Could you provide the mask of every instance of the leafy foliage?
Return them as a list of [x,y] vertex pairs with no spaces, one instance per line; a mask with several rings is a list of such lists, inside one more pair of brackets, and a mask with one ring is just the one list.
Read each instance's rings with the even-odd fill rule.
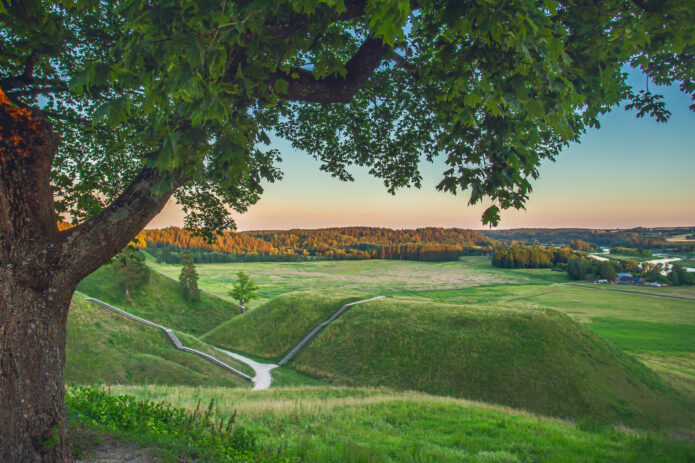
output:
[[241,307],[242,312],[246,311],[245,304],[252,299],[256,299],[260,296],[253,292],[260,287],[252,281],[247,274],[240,270],[237,274],[237,280],[234,284],[232,290],[228,291],[228,294],[236,300],[238,300]]
[[136,290],[146,285],[150,277],[150,270],[139,255],[138,250],[127,248],[115,257],[113,262],[114,278],[117,283],[127,295],[131,291]]
[[492,254],[492,265],[501,268],[548,268],[565,265],[573,258],[580,254],[567,247],[559,249],[533,246],[513,246],[507,247],[503,246],[495,248]]
[[[159,260],[168,263],[180,263],[180,249],[190,249],[196,262],[296,261],[314,258],[337,260],[350,259],[398,259],[432,261],[456,260],[464,253],[478,254],[487,252],[495,242],[476,231],[460,229],[448,229],[431,227],[407,230],[396,230],[372,227],[350,227],[313,230],[263,231],[234,232],[228,231],[220,233],[216,240],[209,242],[200,237],[195,236],[189,231],[174,227],[156,230],[143,230],[138,236],[138,242]],[[230,252],[233,256],[218,254]]]
[[598,117],[624,100],[641,115],[649,115],[662,122],[670,116],[659,95],[627,86],[625,64],[637,67],[658,85],[678,82],[682,91],[695,96],[695,8],[681,0],[651,1],[560,2],[553,0],[476,1],[334,0],[255,0],[247,2],[175,0],[156,2],[126,0],[114,1],[3,2],[0,12],[0,87],[14,102],[43,108],[63,140],[51,174],[57,213],[67,213],[76,221],[85,221],[123,192],[144,167],[167,172],[156,191],[172,193],[187,212],[186,225],[208,236],[214,230],[234,227],[227,208],[242,212],[259,199],[263,182],[280,179],[278,151],[267,147],[272,130],[321,161],[322,169],[345,181],[351,179],[350,165],[366,166],[391,191],[420,183],[419,162],[442,155],[447,165],[438,189],[452,193],[468,191],[470,203],[490,202],[482,221],[497,224],[501,210],[524,207],[542,161],[555,159],[563,147],[578,140],[587,127],[598,127]]
[[278,457],[261,455],[256,448],[254,436],[246,429],[235,422],[236,415],[218,418],[214,416],[214,401],[211,400],[206,408],[200,409],[200,402],[192,414],[164,402],[137,399],[129,395],[115,396],[97,388],[87,386],[77,387],[73,386],[66,389],[66,404],[73,420],[87,424],[96,425],[103,429],[143,440],[147,439],[169,450],[172,460],[181,461],[180,456],[203,462],[280,462],[289,460]]

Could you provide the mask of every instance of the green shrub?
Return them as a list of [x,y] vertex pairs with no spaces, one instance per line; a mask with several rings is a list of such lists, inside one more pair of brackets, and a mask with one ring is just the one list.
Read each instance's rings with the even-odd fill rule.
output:
[[188,413],[182,408],[177,408],[166,402],[141,400],[129,395],[111,395],[106,391],[90,386],[71,386],[66,391],[66,403],[71,421],[84,425],[88,425],[136,439],[141,442],[159,447],[175,461],[180,461],[178,457],[182,454],[199,462],[285,462],[290,461],[279,456],[263,455],[257,449],[254,436],[245,428],[236,423],[236,414],[229,417],[215,417],[213,400],[202,410],[199,403],[194,413]]

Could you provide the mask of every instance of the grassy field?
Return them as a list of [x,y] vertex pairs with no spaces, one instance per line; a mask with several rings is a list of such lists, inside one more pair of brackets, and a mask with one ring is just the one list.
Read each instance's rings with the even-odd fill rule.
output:
[[[277,360],[309,331],[347,301],[384,293],[389,299],[352,310],[323,332],[290,365],[307,376],[288,368],[274,371],[274,385],[316,384],[312,376],[337,384],[358,385],[381,385],[484,400],[563,417],[582,417],[601,422],[619,422],[637,426],[680,427],[693,418],[692,405],[695,401],[695,348],[690,340],[695,338],[695,302],[652,298],[641,295],[607,292],[568,284],[567,274],[543,269],[497,269],[484,257],[467,257],[458,262],[434,263],[399,261],[320,261],[299,263],[199,264],[200,287],[222,295],[233,284],[237,270],[244,270],[261,286],[259,303],[245,315],[212,323],[208,317],[182,309],[178,322],[205,320],[193,332],[202,335],[206,326],[213,329],[203,336],[204,342],[266,359]],[[122,305],[129,303],[137,310],[172,320],[170,313],[156,314],[158,307],[166,307],[176,285],[153,273],[155,289],[163,303],[155,305],[150,298],[120,296]],[[105,299],[118,304],[104,274],[90,288],[103,290]],[[689,294],[690,288],[638,288],[647,292],[677,295]],[[157,264],[150,258],[147,264],[175,278],[181,267]],[[559,310],[588,327],[590,331],[547,309]],[[593,332],[612,342],[618,349],[596,337]],[[285,294],[299,288],[305,292]]]
[[[457,262],[436,263],[389,260],[339,261],[317,261],[298,263],[285,262],[273,263],[196,264],[200,277],[199,284],[201,288],[231,300],[226,294],[236,280],[236,272],[243,270],[261,287],[257,292],[260,298],[250,304],[251,309],[287,292],[311,290],[329,293],[337,291],[358,291],[364,294],[406,294],[412,291],[455,289],[494,284],[528,284],[567,281],[566,274],[544,270],[509,270],[492,268],[487,257],[469,257]],[[180,271],[180,266],[156,263],[153,259],[147,258],[148,265],[168,276],[177,278]]]
[[574,282],[572,286],[581,286],[589,288],[607,288],[613,290],[627,292],[634,292],[644,294],[663,296],[680,297],[684,298],[695,299],[695,286],[670,286],[658,287],[644,286],[622,285],[604,285],[579,282]]
[[97,298],[137,315],[167,327],[196,335],[202,334],[237,315],[239,311],[236,305],[221,299],[202,294],[200,301],[190,302],[184,298],[176,283],[165,278],[155,272],[151,272],[150,278],[147,284],[138,290],[132,291],[128,297],[116,284],[112,276],[113,269],[108,266],[104,266],[93,273],[83,280],[78,287],[79,291],[89,296]]
[[[99,306],[76,298],[72,303],[68,320],[65,376],[66,382],[85,384],[103,383],[110,384],[143,384],[196,385],[205,384],[229,387],[250,387],[249,383],[221,368],[195,355],[176,350],[164,333],[160,330],[139,324]],[[195,338],[181,333],[177,333],[184,345],[215,355],[214,350]],[[249,374],[253,373],[247,366],[231,359],[224,359],[232,366]]]
[[[440,302],[472,304],[485,304],[531,310],[548,308],[562,311],[579,321],[590,322],[593,317],[613,317],[644,321],[695,325],[695,302],[648,297],[636,294],[607,291],[599,291],[590,287],[560,284],[543,286],[535,285],[507,285],[485,286],[460,290],[420,292],[416,294],[419,298]],[[663,288],[652,288],[656,290]]]
[[275,451],[288,457],[308,463],[404,463],[414,462],[522,463],[565,462],[686,463],[695,460],[695,444],[673,440],[658,435],[637,433],[613,428],[598,428],[590,422],[570,423],[485,404],[410,392],[400,393],[382,389],[348,388],[296,388],[254,392],[219,388],[197,388],[150,386],[122,386],[113,389],[112,393],[127,393],[143,399],[166,400],[193,411],[199,402],[205,404],[214,399],[216,414],[224,417],[238,412],[239,422],[255,433],[260,448]]
[[534,311],[387,300],[368,302],[349,311],[319,334],[290,364],[295,369],[337,384],[352,385],[385,386],[400,390],[417,390],[440,395],[461,397],[506,405],[558,417],[588,418],[606,423],[620,423],[640,427],[691,427],[695,419],[693,405],[637,360],[559,312],[543,310]]
[[[323,261],[296,263],[204,264],[197,266],[201,275],[200,286],[221,294],[233,283],[236,271],[243,269],[261,284],[260,299],[254,307],[259,307],[278,295],[295,290],[321,291],[325,297],[349,288],[366,296],[381,294],[408,304],[416,301],[485,306],[495,311],[498,307],[528,311],[547,309],[558,310],[583,323],[608,340],[620,344],[629,334],[608,329],[591,323],[594,318],[612,318],[618,323],[630,321],[683,325],[680,329],[688,335],[695,328],[695,302],[646,297],[642,295],[595,290],[593,285],[571,284],[565,273],[542,269],[501,269],[492,267],[488,257],[463,257],[459,262],[434,263],[399,261]],[[295,307],[261,315],[250,311],[244,319],[232,320],[209,335],[208,341],[248,353],[276,359],[322,319],[311,307],[306,315],[292,312]],[[642,361],[695,399],[695,390],[691,385],[691,378],[695,378],[695,351],[674,351],[664,344],[655,354],[654,345],[669,336],[650,337],[641,332],[635,332],[629,353]],[[695,298],[695,287],[630,287],[625,290],[649,294]],[[177,266],[159,265],[149,258],[148,264],[174,277],[180,271]],[[278,329],[281,335],[273,337],[265,336]],[[648,344],[640,348],[642,340]]]
[[280,296],[266,303],[261,307],[229,320],[202,337],[205,341],[217,346],[236,351],[259,356],[267,359],[278,360],[300,341],[316,326],[327,319],[344,304],[358,300],[359,296],[329,294],[325,295],[314,292],[297,292]]

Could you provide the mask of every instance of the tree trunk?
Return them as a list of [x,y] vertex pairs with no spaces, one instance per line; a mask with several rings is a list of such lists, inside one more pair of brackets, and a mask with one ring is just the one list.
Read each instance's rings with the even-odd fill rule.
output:
[[32,275],[13,275],[13,271],[5,268],[0,271],[2,277],[0,284],[0,436],[0,462],[71,462],[71,453],[66,437],[67,424],[64,397],[63,369],[65,361],[66,324],[68,309],[73,291],[55,287],[49,282],[48,288],[31,285]]
[[0,90],[0,462],[70,462],[71,456],[66,436],[66,418],[62,372],[65,361],[65,344],[68,306],[76,285],[64,268],[64,260],[60,250],[61,237],[57,227],[49,178],[51,163],[58,145],[58,138],[39,112],[11,105]]
[[[67,318],[71,298],[79,281],[102,265],[129,243],[162,208],[173,192],[185,179],[174,173],[145,167],[119,197],[97,215],[76,227],[63,231],[58,231],[50,177],[51,166],[60,141],[40,110],[14,106],[0,88],[0,463],[46,462],[71,462],[71,455],[66,437],[66,416],[63,380]],[[157,194],[155,188],[167,177],[169,188]]]

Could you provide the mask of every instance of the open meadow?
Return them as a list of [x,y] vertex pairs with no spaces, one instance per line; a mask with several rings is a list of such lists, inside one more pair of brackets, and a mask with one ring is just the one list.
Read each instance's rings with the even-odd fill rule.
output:
[[[544,269],[501,269],[492,267],[488,257],[473,256],[440,263],[383,260],[286,263],[197,264],[200,288],[225,297],[220,299],[204,294],[200,302],[187,303],[176,283],[154,272],[144,287],[126,296],[113,282],[111,268],[100,269],[82,283],[80,290],[150,320],[176,328],[185,343],[219,357],[216,347],[240,353],[257,362],[276,363],[314,328],[345,304],[383,294],[387,298],[354,306],[320,332],[287,365],[273,370],[270,391],[250,391],[248,385],[202,361],[175,351],[159,333],[76,299],[69,328],[67,378],[80,384],[101,383],[113,394],[130,393],[138,399],[164,400],[192,412],[214,399],[212,413],[220,417],[238,414],[238,423],[253,433],[261,453],[314,462],[448,462],[657,461],[689,462],[695,455],[691,439],[695,438],[695,302],[672,297],[690,298],[692,289],[611,287],[620,291],[599,291],[597,285],[572,283],[565,273]],[[259,284],[259,298],[243,316],[227,293],[241,269]],[[148,258],[148,266],[176,280],[182,267],[158,264]],[[137,438],[147,445],[165,445],[144,434]],[[224,359],[247,374],[253,374],[246,364]],[[99,367],[88,372],[79,367],[87,362]]]
[[[435,263],[400,260],[356,260],[334,261],[280,262],[197,264],[200,288],[231,300],[227,293],[236,279],[236,273],[241,270],[250,275],[260,288],[257,292],[259,298],[248,305],[253,308],[284,293],[295,291],[314,290],[329,293],[335,291],[358,291],[364,294],[406,295],[423,291],[456,289],[495,284],[523,284],[546,283],[555,279],[566,280],[566,274],[560,273],[550,276],[548,271],[495,269],[489,263],[489,257],[470,257],[461,261]],[[147,262],[152,268],[172,278],[178,278],[181,269],[179,265],[159,264],[148,256]]]
[[[535,312],[551,309],[562,312],[642,362],[679,390],[695,399],[695,307],[695,301],[656,297],[652,295],[695,299],[695,287],[653,287],[609,286],[607,291],[596,289],[607,286],[572,282],[564,272],[556,272],[549,269],[504,269],[492,267],[488,257],[470,256],[455,262],[432,263],[424,262],[376,260],[356,261],[318,261],[295,263],[197,264],[201,288],[223,296],[235,280],[237,271],[242,270],[260,285],[259,297],[248,314],[221,325],[204,337],[208,342],[224,344],[224,333],[237,340],[232,347],[269,359],[277,359],[289,349],[292,340],[297,341],[319,322],[329,316],[330,308],[308,315],[321,305],[296,301],[281,312],[254,313],[256,309],[279,295],[297,291],[310,291],[324,298],[337,297],[386,295],[393,304],[428,309],[427,303],[470,305],[489,311],[508,310]],[[176,277],[181,270],[178,266],[157,264],[148,258],[148,265],[169,276]],[[295,329],[296,333],[273,337],[272,333]],[[287,343],[283,349],[280,339]],[[341,306],[338,300],[333,308]]]

